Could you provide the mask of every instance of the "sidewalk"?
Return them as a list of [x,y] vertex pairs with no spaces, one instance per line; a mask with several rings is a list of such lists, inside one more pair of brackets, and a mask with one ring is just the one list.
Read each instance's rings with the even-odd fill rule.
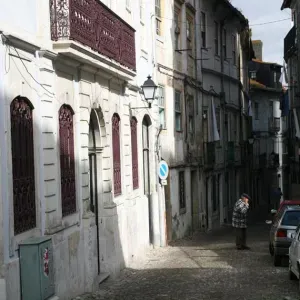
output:
[[277,268],[273,267],[272,259],[268,252],[268,238],[269,226],[265,224],[261,225],[253,224],[249,227],[248,241],[252,251],[239,251],[235,249],[233,232],[231,227],[227,227],[205,234],[201,233],[191,237],[174,242],[171,246],[152,250],[147,253],[145,261],[124,270],[119,278],[114,281],[109,279],[100,285],[100,289],[96,294],[75,298],[87,300],[148,300],[152,299],[185,300],[230,300],[279,300],[285,297],[298,298],[298,282],[288,280],[288,268],[281,267]]

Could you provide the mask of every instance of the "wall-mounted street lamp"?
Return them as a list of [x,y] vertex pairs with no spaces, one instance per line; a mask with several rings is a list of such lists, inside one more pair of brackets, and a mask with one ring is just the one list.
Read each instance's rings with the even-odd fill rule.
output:
[[[141,92],[144,96],[144,97],[148,104],[148,108],[151,108],[153,102],[155,98],[155,93],[158,86],[155,84],[151,78],[150,74],[147,78],[148,78],[141,87],[141,89],[140,94]],[[130,107],[131,110],[136,109],[147,109],[146,105],[145,107]]]
[[155,94],[157,87],[157,86],[151,78],[150,74],[147,78],[148,78],[141,87],[146,101],[148,102],[149,108],[151,108],[152,102],[153,102],[155,98]]

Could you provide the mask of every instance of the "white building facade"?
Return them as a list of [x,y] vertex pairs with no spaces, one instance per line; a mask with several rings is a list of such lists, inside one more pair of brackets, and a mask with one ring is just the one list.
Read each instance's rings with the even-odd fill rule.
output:
[[53,295],[63,300],[97,289],[99,282],[108,276],[116,276],[123,267],[140,258],[153,242],[154,238],[160,239],[157,189],[156,167],[157,106],[156,102],[149,109],[140,92],[140,87],[149,75],[153,75],[153,57],[151,41],[145,38],[146,33],[151,31],[151,15],[155,4],[130,1],[123,2],[107,1],[103,3],[93,0],[80,2],[72,0],[54,1],[30,1],[31,5],[19,4],[16,0],[1,5],[0,29],[1,35],[0,55],[1,93],[0,109],[1,117],[0,135],[3,142],[0,147],[1,163],[1,195],[0,262],[1,268],[0,291],[1,299],[16,300],[21,299],[21,288],[26,283],[22,279],[23,274],[20,270],[20,245],[30,238],[45,236],[50,238],[49,270],[43,272],[53,280]]
[[248,92],[249,87],[247,69],[250,50],[248,22],[242,14],[227,1],[220,1],[214,4],[210,1],[179,1],[161,0],[156,2],[156,13],[155,18],[156,32],[154,38],[156,42],[155,64],[157,77],[156,81],[160,87],[159,100],[160,123],[162,130],[160,135],[161,157],[169,163],[170,173],[168,184],[165,188],[167,234],[168,240],[180,238],[195,231],[211,229],[231,220],[231,209],[243,188],[244,193],[249,181],[240,183],[240,178],[248,178],[243,175],[242,157],[245,161],[249,152],[242,150],[248,147],[249,128],[250,124],[248,112],[249,101]]

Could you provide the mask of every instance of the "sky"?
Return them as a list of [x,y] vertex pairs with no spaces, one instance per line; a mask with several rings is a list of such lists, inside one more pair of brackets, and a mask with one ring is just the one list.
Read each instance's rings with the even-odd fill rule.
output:
[[283,64],[283,48],[284,38],[287,34],[292,26],[291,20],[255,26],[251,26],[252,25],[275,21],[289,18],[291,15],[290,9],[280,10],[283,0],[232,0],[231,3],[236,7],[240,9],[244,15],[249,21],[249,23],[252,30],[252,40],[259,39],[263,41],[263,60]]

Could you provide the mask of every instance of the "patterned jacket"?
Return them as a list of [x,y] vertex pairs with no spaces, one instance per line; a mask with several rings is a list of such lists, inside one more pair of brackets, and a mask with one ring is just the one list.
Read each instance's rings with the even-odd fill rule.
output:
[[247,228],[247,213],[249,206],[249,204],[246,204],[243,200],[239,199],[236,203],[234,207],[234,209],[232,217],[232,226],[236,228]]

